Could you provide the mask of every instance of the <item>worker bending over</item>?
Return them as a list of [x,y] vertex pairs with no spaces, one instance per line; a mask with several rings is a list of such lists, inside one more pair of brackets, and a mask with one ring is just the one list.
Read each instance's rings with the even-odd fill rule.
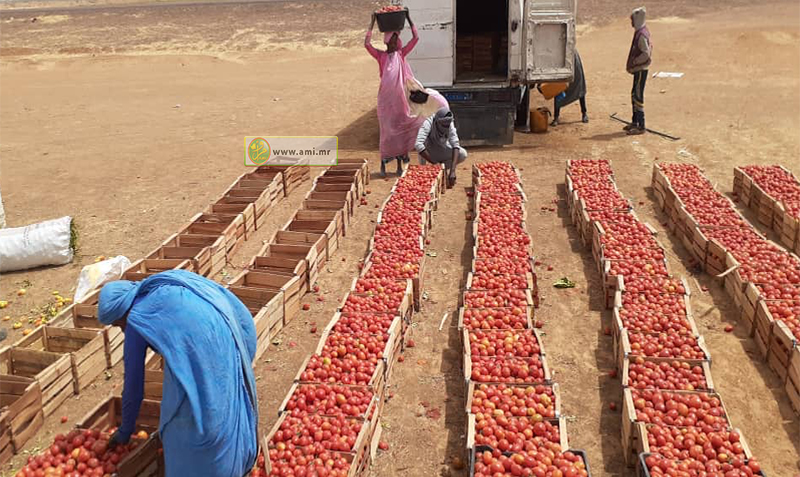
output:
[[443,107],[424,121],[418,132],[415,147],[419,155],[422,164],[426,161],[436,164],[445,164],[448,188],[452,188],[456,182],[456,165],[467,158],[467,151],[460,146],[452,112],[447,108]]
[[172,270],[156,274],[139,282],[121,280],[106,284],[100,291],[98,317],[101,324],[120,326],[124,333],[124,386],[122,400],[122,423],[109,442],[110,447],[127,443],[135,428],[143,396],[145,352],[149,346],[164,359],[163,394],[160,411],[159,435],[163,445],[166,476],[242,477],[252,469],[257,456],[257,401],[252,362],[255,355],[256,337],[252,315],[238,298],[220,285],[208,279],[184,270]]
[[633,115],[631,124],[624,127],[629,135],[635,135],[644,134],[645,130],[644,97],[645,86],[648,74],[648,69],[651,63],[652,47],[649,31],[645,23],[646,11],[645,7],[634,9],[631,15],[631,24],[635,31],[626,66],[627,72],[633,75],[633,84],[631,95]]

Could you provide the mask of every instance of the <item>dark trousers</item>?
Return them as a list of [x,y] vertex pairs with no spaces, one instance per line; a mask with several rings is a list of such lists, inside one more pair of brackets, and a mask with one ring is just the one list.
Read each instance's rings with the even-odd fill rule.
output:
[[648,70],[644,70],[633,73],[633,84],[631,92],[632,112],[633,110],[632,124],[640,128],[645,128],[644,101],[644,94],[646,82],[648,75]]
[[[560,111],[561,107],[559,103],[557,96],[554,100],[554,119],[558,119],[560,116]],[[582,115],[585,115],[587,112],[586,101],[585,96],[581,96],[579,100]]]

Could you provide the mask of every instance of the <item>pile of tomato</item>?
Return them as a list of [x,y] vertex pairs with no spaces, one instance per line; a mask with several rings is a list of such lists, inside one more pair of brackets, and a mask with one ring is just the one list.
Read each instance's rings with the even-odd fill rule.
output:
[[[383,382],[388,364],[394,359],[394,343],[400,343],[403,327],[392,327],[399,320],[407,319],[403,303],[410,307],[409,280],[418,278],[422,259],[427,210],[442,179],[442,167],[414,165],[400,178],[383,207],[376,228],[369,262],[345,299],[316,354],[311,356],[299,374],[299,380],[281,410],[281,421],[270,435],[267,454],[271,475],[346,476],[350,469],[362,465],[354,460],[365,456],[357,450],[360,435],[369,440],[368,427],[374,425],[377,405],[383,397]],[[255,477],[267,476],[265,455],[261,455],[251,474]]]
[[756,184],[767,194],[772,198],[780,202],[788,213],[800,221],[800,185],[794,177],[786,170],[776,165],[764,166],[750,165],[741,168],[752,180]]
[[531,321],[536,291],[530,238],[525,227],[525,198],[517,171],[507,162],[490,162],[476,165],[475,186],[475,249],[470,286],[463,294],[460,325],[465,330],[464,354],[469,357],[467,375],[473,389],[468,411],[475,421],[470,440],[475,443],[472,473],[476,476],[537,476],[541,475],[588,476],[586,464],[580,456],[561,448],[563,430],[558,419],[557,396],[550,382],[542,345]]
[[117,471],[117,465],[149,437],[146,431],[140,431],[132,436],[128,444],[118,446],[113,449],[108,449],[108,442],[115,429],[110,429],[107,433],[96,429],[74,429],[65,435],[61,434],[56,435],[51,446],[37,456],[30,456],[25,466],[17,472],[16,477],[53,476],[76,477],[100,477],[114,475]]
[[[736,216],[739,222],[727,224],[725,228],[703,229],[705,235],[718,241],[740,264],[736,271],[743,281],[761,284],[759,290],[779,288],[789,290],[800,286],[800,259],[759,235],[751,225],[743,220],[733,204],[722,196],[704,176],[701,169],[693,165],[671,164],[660,164],[660,169],[669,180],[671,186],[684,206],[687,202],[695,204],[691,210],[686,206],[693,219],[701,225],[706,225],[702,218],[709,216]],[[742,168],[764,191],[774,198],[794,204],[800,203],[800,187],[791,176],[778,166],[747,166]],[[763,296],[769,300],[777,300],[768,303],[774,319],[783,321],[796,338],[800,340],[800,302],[796,293],[789,292],[785,294]],[[709,198],[708,202],[697,201],[697,197]],[[770,337],[761,337],[766,343]]]
[[[623,328],[616,330],[628,345],[623,378],[630,391],[626,396],[628,409],[644,427],[650,453],[643,461],[653,476],[670,475],[698,476],[713,472],[728,476],[751,476],[760,469],[756,459],[745,455],[737,432],[733,429],[719,398],[711,389],[711,376],[707,375],[709,357],[691,317],[686,286],[683,281],[670,276],[661,245],[656,241],[650,228],[638,220],[633,211],[620,210],[620,198],[617,194],[609,161],[582,160],[569,162],[567,172],[577,197],[585,199],[576,206],[586,204],[585,216],[597,223],[595,240],[602,248],[600,269],[604,271],[606,287],[616,282],[612,277],[622,276],[621,299],[616,301],[618,322]],[[764,254],[772,251],[760,244],[758,235],[743,227],[745,223],[734,210],[720,210],[731,203],[717,194],[694,165],[675,164],[667,166],[660,165],[683,201],[684,208],[703,226],[714,226],[703,231],[720,238],[723,243],[745,245],[751,256],[765,257],[774,265],[789,265],[784,258]],[[749,273],[774,273],[763,267],[751,269]],[[781,288],[772,294],[791,295],[791,289]]]

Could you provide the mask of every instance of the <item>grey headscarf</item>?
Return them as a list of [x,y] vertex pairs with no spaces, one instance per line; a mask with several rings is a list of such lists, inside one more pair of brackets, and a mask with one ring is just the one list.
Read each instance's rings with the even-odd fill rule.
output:
[[445,143],[448,137],[450,128],[454,120],[452,112],[446,107],[442,107],[434,114],[433,127],[431,130],[432,139],[439,143]]

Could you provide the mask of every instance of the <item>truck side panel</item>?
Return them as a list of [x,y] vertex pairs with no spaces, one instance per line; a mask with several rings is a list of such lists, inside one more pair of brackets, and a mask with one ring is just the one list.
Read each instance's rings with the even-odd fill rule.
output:
[[[417,79],[426,86],[434,87],[441,86],[449,86],[453,85],[455,40],[454,33],[454,0],[406,0],[403,5],[408,7],[421,39],[408,59]],[[410,38],[409,34],[404,32],[403,39],[406,43]]]

